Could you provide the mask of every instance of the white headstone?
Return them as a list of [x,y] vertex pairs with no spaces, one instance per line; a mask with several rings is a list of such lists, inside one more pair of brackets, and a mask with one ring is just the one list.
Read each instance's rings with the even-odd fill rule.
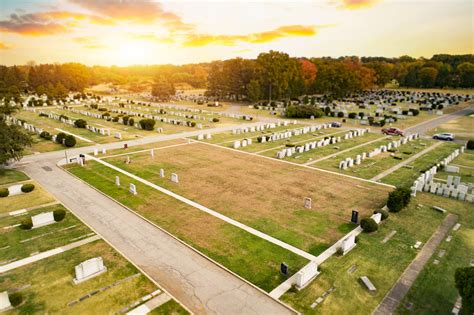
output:
[[312,199],[308,197],[307,196],[304,200],[304,207],[308,209],[311,209],[312,207]]
[[4,291],[0,293],[0,311],[5,311],[11,308],[12,307],[9,299],[8,292],[6,291]]
[[118,176],[116,176],[115,181],[116,186],[120,186],[120,177]]
[[154,156],[154,149],[151,149],[150,152],[151,157],[153,158]]
[[78,284],[101,274],[107,271],[107,268],[104,266],[102,257],[96,257],[85,261],[75,267],[76,278],[73,280],[74,284]]
[[130,182],[129,189],[130,193],[135,194],[133,195],[137,195],[137,192],[135,184],[131,183]]
[[21,184],[19,185],[13,185],[8,187],[9,192],[9,196],[12,196],[22,194],[21,188],[22,186]]
[[94,149],[94,156],[98,156],[98,149]]
[[164,169],[160,169],[160,177],[163,178],[165,177],[165,170]]
[[376,213],[372,215],[371,217],[377,224],[381,224],[380,223],[382,219],[382,214],[380,213]]
[[179,181],[178,175],[174,173],[172,173],[171,176],[171,181],[175,183],[178,183]]
[[355,240],[355,236],[356,235],[352,234],[342,241],[341,246],[341,247],[343,254],[344,255],[356,246]]
[[104,147],[102,150],[102,154],[106,154],[106,149]]
[[304,288],[307,284],[308,284],[319,274],[317,262],[312,261],[300,270],[296,275],[296,280],[295,278],[297,288],[300,289]]
[[33,225],[33,228],[35,228],[51,224],[55,222],[53,212],[46,212],[31,217]]

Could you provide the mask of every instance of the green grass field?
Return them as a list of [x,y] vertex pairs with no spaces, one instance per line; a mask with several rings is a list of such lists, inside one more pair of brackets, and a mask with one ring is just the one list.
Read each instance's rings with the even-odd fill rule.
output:
[[[378,231],[370,234],[361,233],[357,246],[351,252],[342,257],[334,256],[327,260],[320,268],[322,272],[308,287],[299,292],[288,292],[282,297],[283,301],[305,314],[370,314],[380,302],[418,252],[411,247],[418,241],[426,243],[446,215],[433,210],[430,206],[437,205],[455,213],[461,214],[462,218],[473,222],[468,203],[440,197],[434,199],[432,194],[421,193],[415,197],[407,208],[396,214],[391,213],[388,219],[382,223]],[[369,277],[377,289],[376,293],[370,293],[357,279],[364,275]],[[332,286],[336,289],[326,297],[314,310],[310,306],[313,302]],[[439,292],[447,297],[453,293],[443,292],[444,282],[440,281],[436,284]],[[382,240],[394,229],[398,232],[388,241],[382,244]],[[419,304],[433,300],[433,296],[428,293],[423,295],[426,299]],[[356,269],[351,274],[348,270],[354,265]],[[448,312],[433,312],[439,314]],[[418,208],[418,204],[424,205]],[[470,246],[463,249],[468,250]]]
[[155,315],[182,315],[189,314],[189,312],[185,309],[178,303],[174,300],[170,300],[164,304],[148,313],[148,314]]
[[[53,196],[52,196],[46,191],[37,183],[31,180],[32,181],[22,182],[21,184],[27,183],[31,183],[36,186],[32,192],[0,198],[0,213],[4,213],[26,208],[32,207],[56,201]],[[16,185],[14,182],[9,184],[3,184],[0,188],[8,188],[9,186]]]
[[115,177],[119,173],[90,160],[84,168],[74,165],[68,166],[68,170],[106,194],[134,210],[190,245],[264,290],[269,291],[285,280],[279,273],[280,262],[288,262],[292,274],[300,269],[307,261],[303,258],[229,224],[223,221],[169,197],[145,185],[135,182],[139,194],[133,197],[128,191],[128,187],[131,182],[127,177],[121,176],[121,187],[115,186]]
[[24,230],[19,227],[5,229],[5,227],[12,226],[20,223],[27,218],[42,213],[61,209],[66,210],[62,205],[58,204],[57,205],[49,206],[33,210],[24,215],[15,217],[10,216],[0,217],[0,248],[4,248],[0,252],[0,260],[5,261],[22,259],[27,257],[34,253],[41,252],[65,245],[71,243],[74,239],[92,232],[67,210],[65,218],[61,221],[53,224],[29,230]]
[[403,167],[388,175],[381,179],[382,182],[394,185],[398,187],[405,186],[409,187],[413,182],[420,174],[439,162],[450,154],[457,148],[459,148],[459,145],[454,143],[444,143],[435,149],[421,156],[412,162],[407,165],[413,168]]
[[12,170],[6,169],[7,170],[3,170],[0,174],[0,185],[3,185],[16,182],[29,180],[29,178],[27,175],[22,172],[16,170]]

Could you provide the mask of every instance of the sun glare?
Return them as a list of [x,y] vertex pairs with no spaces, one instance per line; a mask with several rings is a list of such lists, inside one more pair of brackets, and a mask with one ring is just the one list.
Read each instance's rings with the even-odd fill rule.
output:
[[114,58],[112,58],[117,65],[128,65],[140,63],[148,63],[152,61],[150,59],[152,55],[152,48],[150,44],[142,42],[133,41],[120,44],[117,48],[112,51]]

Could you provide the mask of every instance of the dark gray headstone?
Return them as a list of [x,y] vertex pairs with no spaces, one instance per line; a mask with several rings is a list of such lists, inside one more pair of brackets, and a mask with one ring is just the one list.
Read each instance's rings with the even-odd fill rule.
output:
[[352,210],[351,221],[353,223],[357,224],[358,222],[358,216],[359,212],[356,210]]
[[280,267],[280,271],[283,275],[287,276],[288,274],[288,265],[284,263],[281,263]]

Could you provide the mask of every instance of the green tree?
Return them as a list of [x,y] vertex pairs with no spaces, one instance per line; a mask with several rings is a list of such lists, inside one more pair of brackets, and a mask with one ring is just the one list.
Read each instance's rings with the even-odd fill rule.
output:
[[465,88],[474,87],[474,63],[468,62],[463,62],[465,63],[461,63],[457,68],[457,71],[460,77],[460,85]]
[[3,173],[3,166],[10,160],[14,160],[19,161],[23,156],[24,149],[28,146],[31,146],[31,137],[22,130],[17,126],[13,125],[7,125],[3,119],[0,122],[0,173]]
[[425,67],[420,70],[418,75],[420,84],[421,86],[426,88],[430,88],[434,87],[438,75],[438,71],[436,68],[432,67]]
[[248,97],[251,102],[255,102],[259,101],[262,97],[261,87],[258,81],[256,80],[251,80],[248,85],[247,87],[247,91]]
[[169,100],[169,98],[175,94],[175,89],[173,83],[172,83],[163,76],[159,76],[155,78],[154,83],[152,86],[152,95],[159,98],[161,100]]
[[455,284],[457,289],[459,293],[462,298],[462,307],[463,311],[467,314],[474,314],[474,267],[470,267],[458,268],[455,272]]

